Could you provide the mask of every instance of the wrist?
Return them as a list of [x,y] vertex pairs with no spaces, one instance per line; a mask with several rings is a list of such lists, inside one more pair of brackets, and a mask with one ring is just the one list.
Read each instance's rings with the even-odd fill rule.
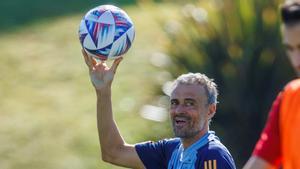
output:
[[95,88],[97,96],[99,97],[102,96],[107,96],[111,94],[111,87],[109,86],[110,87],[106,87],[99,89],[97,89]]

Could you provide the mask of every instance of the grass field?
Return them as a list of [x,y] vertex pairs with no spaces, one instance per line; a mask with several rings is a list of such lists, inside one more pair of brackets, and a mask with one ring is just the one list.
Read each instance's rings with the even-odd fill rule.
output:
[[[113,169],[120,168],[101,162],[99,146],[96,125],[96,112],[94,91],[89,81],[87,70],[80,52],[80,47],[77,35],[78,25],[83,13],[79,13],[52,19],[41,19],[8,33],[2,33],[0,39],[0,75],[1,79],[0,88],[0,169],[7,169],[107,169]],[[161,69],[156,68],[150,64],[149,59],[154,52],[162,51],[166,38],[162,30],[162,26],[156,21],[161,19],[172,18],[178,8],[169,4],[160,4],[160,7],[153,5],[126,6],[125,9],[132,18],[136,27],[136,38],[132,47],[119,67],[113,86],[113,101],[116,120],[123,136],[130,144],[150,138],[158,138],[163,135],[169,135],[169,129],[166,124],[147,121],[139,116],[139,111],[142,105],[152,101],[154,94],[153,90]]]

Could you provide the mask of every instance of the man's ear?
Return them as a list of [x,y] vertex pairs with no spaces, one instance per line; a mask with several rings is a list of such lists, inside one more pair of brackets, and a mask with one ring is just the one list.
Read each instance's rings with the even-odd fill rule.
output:
[[209,111],[208,114],[209,119],[212,119],[216,112],[216,104],[210,104],[208,108]]

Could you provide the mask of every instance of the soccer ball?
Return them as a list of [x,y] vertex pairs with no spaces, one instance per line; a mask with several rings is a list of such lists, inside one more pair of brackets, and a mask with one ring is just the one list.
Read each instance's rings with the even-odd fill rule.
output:
[[127,14],[121,9],[115,6],[111,5],[101,5],[90,10],[86,14],[81,21],[79,29],[79,39],[81,44],[83,48],[87,53],[89,55],[97,59],[104,60],[111,59],[115,59],[127,52],[131,45],[134,39],[135,31],[133,23]]

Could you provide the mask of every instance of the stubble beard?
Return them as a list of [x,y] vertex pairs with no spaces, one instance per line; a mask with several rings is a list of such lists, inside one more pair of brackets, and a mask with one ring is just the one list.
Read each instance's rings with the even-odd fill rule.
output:
[[175,125],[175,121],[173,120],[172,122],[174,135],[177,137],[185,139],[192,138],[196,136],[199,132],[203,130],[205,121],[203,120],[202,120],[198,123],[193,123],[189,120],[188,119],[187,125],[182,127],[178,127]]

